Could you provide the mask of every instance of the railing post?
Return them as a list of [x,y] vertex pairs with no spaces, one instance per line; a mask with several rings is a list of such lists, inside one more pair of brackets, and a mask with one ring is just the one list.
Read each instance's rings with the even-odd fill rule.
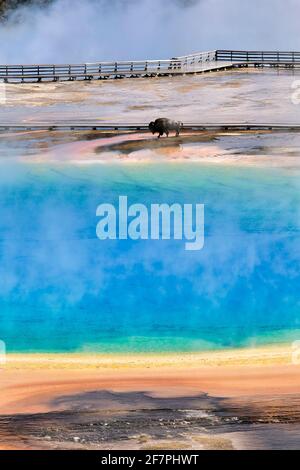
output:
[[143,70],[145,76],[150,70],[150,74],[163,72],[167,74],[177,73],[182,71],[182,73],[191,72],[199,72],[204,70],[226,68],[225,62],[223,67],[210,67],[208,62],[217,61],[231,61],[234,66],[235,61],[240,61],[246,65],[252,64],[256,66],[274,65],[278,64],[294,65],[300,63],[300,52],[288,51],[282,53],[279,51],[247,51],[219,50],[215,50],[183,56],[166,60],[152,60],[125,62],[114,62],[104,63],[96,62],[92,64],[83,64],[72,66],[72,64],[52,65],[42,65],[38,64],[29,66],[24,65],[13,66],[5,65],[1,66],[0,77],[4,76],[7,80],[12,77],[24,81],[37,78],[40,81],[50,77],[52,72],[54,82],[60,78],[69,76],[69,79],[73,79],[79,76],[88,79],[94,78],[94,72],[110,76],[117,75],[124,76],[132,74],[133,76],[135,70],[143,75]]

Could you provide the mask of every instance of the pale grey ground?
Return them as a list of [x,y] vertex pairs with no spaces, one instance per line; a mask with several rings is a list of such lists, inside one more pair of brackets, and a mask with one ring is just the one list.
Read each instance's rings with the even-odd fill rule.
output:
[[128,79],[99,81],[28,84],[14,84],[0,85],[6,93],[6,99],[0,107],[0,122],[78,119],[124,122],[147,122],[159,116],[166,116],[188,122],[218,122],[223,121],[246,122],[299,122],[300,114],[300,105],[293,104],[292,97],[295,92],[292,87],[295,81],[300,79],[300,70],[284,71],[286,70],[260,69],[236,70],[209,74],[141,79]]

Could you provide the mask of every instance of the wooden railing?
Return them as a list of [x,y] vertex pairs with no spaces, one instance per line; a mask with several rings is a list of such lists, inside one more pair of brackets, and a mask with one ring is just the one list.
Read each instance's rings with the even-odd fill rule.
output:
[[[149,127],[148,122],[140,123],[114,123],[94,121],[84,121],[80,121],[42,122],[0,122],[0,131],[42,131],[101,131],[124,132],[130,131],[134,132],[138,131],[149,132]],[[224,132],[237,131],[245,132],[250,131],[263,131],[300,132],[300,124],[292,123],[281,124],[272,122],[268,123],[252,123],[238,122],[232,123],[228,122],[218,123],[189,123],[185,122],[182,126],[182,131],[194,131],[198,132],[207,131],[220,131]]]
[[269,51],[248,51],[216,50],[216,60],[219,61],[242,62],[251,63],[266,63],[270,64],[275,63],[300,63],[300,52],[291,52]]
[[47,79],[58,79],[62,78],[66,79],[107,77],[114,76],[119,77],[158,74],[171,74],[182,73],[194,70],[206,63],[216,60],[216,51],[200,53],[164,60],[129,61],[107,62],[103,62],[79,64],[68,64],[58,65],[54,64],[34,65],[0,65],[0,79],[21,81],[19,80],[29,80],[34,79],[38,80]]
[[50,77],[65,78],[71,78],[103,76],[130,74],[136,74],[156,72],[166,72],[173,67],[180,67],[180,61],[162,60],[152,61],[105,62],[80,64],[54,65],[18,65],[0,66],[0,78],[29,78],[46,78]]
[[210,62],[216,61],[216,55],[217,51],[215,49],[214,51],[202,52],[196,53],[175,58],[181,61],[181,67],[186,67],[187,69],[192,68],[196,68]]
[[300,65],[300,52],[258,51],[248,51],[214,50],[215,51],[202,52],[173,58],[165,60],[123,61],[87,63],[83,64],[64,64],[60,65],[54,64],[32,65],[0,65],[0,80],[20,82],[21,81],[37,81],[50,80],[54,81],[62,79],[67,80],[84,79],[109,78],[164,75],[172,75],[188,73],[193,73],[225,69],[229,67],[239,67],[245,65],[278,65],[295,66]]

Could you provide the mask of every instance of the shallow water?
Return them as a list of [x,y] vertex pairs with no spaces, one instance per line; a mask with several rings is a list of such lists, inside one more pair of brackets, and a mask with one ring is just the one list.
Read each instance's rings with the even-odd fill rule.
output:
[[230,399],[202,394],[197,396],[161,397],[140,391],[130,392],[112,392],[104,390],[98,390],[69,396],[61,396],[51,401],[52,412],[31,414],[25,413],[7,416],[0,416],[0,431],[1,443],[23,448],[52,449],[120,449],[159,450],[163,448],[174,449],[232,450],[299,449],[299,397],[292,395],[265,397],[247,397]]
[[34,84],[15,84],[1,85],[6,92],[6,99],[0,109],[0,122],[21,121],[59,121],[64,119],[75,120],[99,120],[107,122],[148,122],[159,116],[166,116],[186,122],[287,122],[299,122],[300,105],[294,104],[293,96],[299,101],[299,95],[292,87],[300,78],[300,70],[290,70],[256,69],[240,70],[174,77],[162,77],[143,79],[131,79],[83,82],[46,83]]

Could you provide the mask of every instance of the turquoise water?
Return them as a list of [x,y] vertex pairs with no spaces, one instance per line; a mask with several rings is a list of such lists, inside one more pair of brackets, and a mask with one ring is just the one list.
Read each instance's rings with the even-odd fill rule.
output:
[[[6,342],[8,351],[184,351],[236,347],[300,339],[300,170],[185,164],[106,165],[90,166],[54,165],[1,165],[0,188],[0,338]],[[99,241],[96,237],[96,208],[101,202],[117,203],[119,195],[127,195],[130,203],[205,203],[205,248],[198,252],[185,251],[183,241]]]

